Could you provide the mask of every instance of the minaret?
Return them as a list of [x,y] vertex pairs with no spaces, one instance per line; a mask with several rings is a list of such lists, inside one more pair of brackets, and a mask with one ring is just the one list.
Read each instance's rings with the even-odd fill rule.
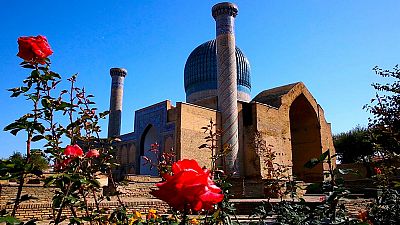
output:
[[237,70],[235,50],[234,20],[238,12],[238,7],[232,3],[224,2],[213,5],[212,14],[216,22],[216,38],[217,60],[217,69],[218,73],[217,77],[218,109],[221,114],[222,144],[223,147],[230,146],[231,150],[225,158],[224,169],[231,173],[235,172],[239,176],[238,152],[239,148],[238,143],[238,117],[237,94]]
[[121,126],[122,101],[123,99],[123,88],[125,76],[127,75],[127,70],[122,68],[111,68],[110,70],[110,74],[112,78],[111,92],[110,99],[110,109],[108,129],[108,137],[116,137],[120,136]]

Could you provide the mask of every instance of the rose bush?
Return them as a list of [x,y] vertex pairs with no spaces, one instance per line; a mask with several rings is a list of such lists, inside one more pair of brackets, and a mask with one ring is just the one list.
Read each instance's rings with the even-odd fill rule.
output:
[[[23,164],[14,164],[0,160],[0,179],[17,179],[19,183],[12,210],[0,210],[0,222],[6,222],[10,224],[24,224],[16,219],[21,202],[35,198],[35,196],[22,195],[26,177],[34,175],[43,182],[46,187],[50,187],[55,189],[52,201],[52,223],[57,224],[64,223],[64,220],[69,219],[70,224],[80,224],[84,221],[93,224],[103,224],[108,219],[104,208],[100,207],[101,202],[108,199],[98,193],[102,191],[98,176],[107,175],[110,183],[113,187],[117,186],[112,176],[112,169],[117,166],[113,158],[115,154],[112,144],[116,139],[99,138],[101,130],[99,124],[100,120],[105,119],[108,112],[98,112],[93,100],[94,96],[90,94],[84,89],[76,86],[76,74],[67,79],[67,86],[61,85],[63,80],[60,74],[52,71],[49,57],[53,52],[44,36],[18,37],[19,46],[17,56],[25,60],[19,64],[22,68],[30,70],[22,85],[9,89],[13,98],[23,96],[33,108],[3,129],[14,135],[24,132],[26,133],[26,158]],[[55,162],[54,173],[43,178],[43,171],[32,164],[31,155],[31,147],[35,142],[39,149],[43,151],[49,159]],[[121,206],[111,212],[117,215],[127,210],[117,194],[117,199]],[[128,218],[118,220],[127,225]],[[61,146],[64,142],[71,143],[66,146]],[[34,224],[34,220],[27,223]],[[70,216],[66,217],[66,211]]]
[[17,55],[19,57],[32,64],[38,64],[36,63],[45,64],[45,59],[53,53],[48,42],[46,37],[41,35],[36,36],[20,37],[18,39],[19,51]]
[[172,207],[178,210],[186,210],[190,209],[196,211],[203,209],[208,210],[212,209],[214,205],[222,201],[225,196],[221,193],[221,189],[214,184],[210,177],[210,172],[206,169],[202,169],[195,160],[184,159],[177,162],[172,165],[172,175],[164,173],[163,176],[167,181],[157,184],[158,190],[152,191],[152,195],[167,202]]

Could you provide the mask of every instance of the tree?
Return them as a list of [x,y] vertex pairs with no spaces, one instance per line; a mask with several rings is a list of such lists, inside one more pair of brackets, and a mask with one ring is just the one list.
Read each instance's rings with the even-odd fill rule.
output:
[[373,141],[378,152],[384,155],[395,153],[400,154],[400,69],[397,64],[392,71],[383,69],[376,67],[373,69],[376,74],[388,80],[386,84],[373,83],[372,85],[376,92],[375,98],[371,99],[371,103],[364,107],[372,114],[372,118],[369,118],[369,127],[373,135]]
[[7,159],[16,164],[21,164],[25,163],[25,159],[22,153],[18,152],[13,152],[13,154]]
[[351,130],[343,133],[337,134],[333,136],[334,144],[338,158],[342,163],[353,163],[361,160],[365,158],[365,156],[373,155],[374,151],[374,146],[371,141],[371,137],[368,129],[358,126]]
[[49,168],[49,161],[40,150],[32,150],[31,155],[30,161],[34,164],[33,165],[37,167],[41,170],[45,170]]
[[[41,170],[45,170],[49,168],[48,164],[49,162],[44,156],[42,152],[38,150],[32,150],[31,154],[30,161],[35,167]],[[19,152],[15,152],[7,159],[11,162],[20,165],[25,164],[26,160],[26,156]]]

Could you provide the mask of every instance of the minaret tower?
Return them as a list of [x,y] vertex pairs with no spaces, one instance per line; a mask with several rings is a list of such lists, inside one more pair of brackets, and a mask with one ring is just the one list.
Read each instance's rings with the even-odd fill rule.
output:
[[224,169],[231,173],[235,172],[237,176],[240,175],[239,170],[238,152],[239,148],[238,143],[238,117],[237,94],[237,69],[235,51],[234,20],[238,12],[238,7],[232,3],[224,2],[216,4],[212,8],[212,15],[216,22],[216,38],[217,60],[217,69],[218,73],[217,77],[218,109],[221,114],[222,144],[223,147],[230,146],[231,150],[225,158]]
[[110,74],[112,78],[111,92],[110,99],[110,109],[108,129],[108,137],[116,137],[120,136],[121,126],[122,100],[123,102],[123,89],[125,76],[127,75],[127,70],[122,68],[111,68],[110,70]]

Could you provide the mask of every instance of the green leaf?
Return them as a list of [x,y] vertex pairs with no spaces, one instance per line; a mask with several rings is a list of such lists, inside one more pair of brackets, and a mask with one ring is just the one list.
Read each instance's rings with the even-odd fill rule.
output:
[[13,92],[13,94],[9,97],[17,97],[23,92],[19,91],[16,91],[18,92]]
[[31,77],[34,78],[38,78],[40,76],[40,72],[37,70],[33,70],[31,73]]
[[203,144],[198,147],[199,149],[206,148],[207,148],[208,145],[207,144]]
[[21,87],[21,90],[24,92],[26,92],[31,88],[27,87]]
[[92,179],[94,180],[89,180],[89,183],[93,186],[97,188],[100,188],[100,184],[98,180]]
[[4,216],[6,217],[0,217],[0,223],[15,224],[20,224],[21,222],[17,219],[13,217],[9,216]]
[[32,69],[36,68],[32,65],[28,64],[25,64],[21,66],[24,68]]
[[68,106],[68,108],[73,107],[73,105],[69,103],[65,102],[61,102],[60,104],[56,106],[56,110],[63,110],[67,108]]
[[327,202],[331,202],[337,198],[339,193],[338,192],[334,192],[327,198]]
[[39,101],[38,100],[38,97],[34,94],[30,94],[29,93],[28,98],[34,101],[35,102]]
[[324,152],[324,153],[319,156],[319,158],[313,158],[309,160],[309,161],[304,164],[305,169],[306,168],[310,168],[309,169],[313,168],[320,163],[322,163],[329,155],[330,151],[328,148],[328,150]]
[[18,122],[14,122],[6,126],[3,130],[6,131],[12,130],[20,126]]
[[330,150],[329,149],[322,154],[320,156],[318,160],[321,162],[322,162],[329,156]]
[[49,99],[45,98],[43,98],[41,102],[43,107],[45,108],[49,108],[49,107],[51,103]]
[[350,173],[355,171],[352,169],[338,169],[338,172],[343,175],[349,174]]
[[15,130],[11,130],[10,133],[14,135],[15,136],[16,136],[18,132],[22,130],[23,129],[13,129]]
[[31,220],[23,224],[24,225],[36,225],[36,221],[39,221],[36,219],[32,219],[34,220]]
[[27,201],[33,199],[38,199],[38,198],[31,195],[25,194],[26,195],[22,195],[20,199],[21,203],[23,201]]
[[55,78],[61,79],[61,76],[57,73],[50,71],[51,76]]
[[305,168],[309,168],[309,169],[313,168],[321,162],[316,158],[314,158],[310,159],[308,162],[307,161],[304,165]]
[[33,124],[33,129],[34,129],[40,133],[43,134],[45,130],[45,127],[40,123],[37,122]]
[[44,136],[42,135],[37,135],[32,138],[32,142],[35,142],[40,140],[44,138]]

